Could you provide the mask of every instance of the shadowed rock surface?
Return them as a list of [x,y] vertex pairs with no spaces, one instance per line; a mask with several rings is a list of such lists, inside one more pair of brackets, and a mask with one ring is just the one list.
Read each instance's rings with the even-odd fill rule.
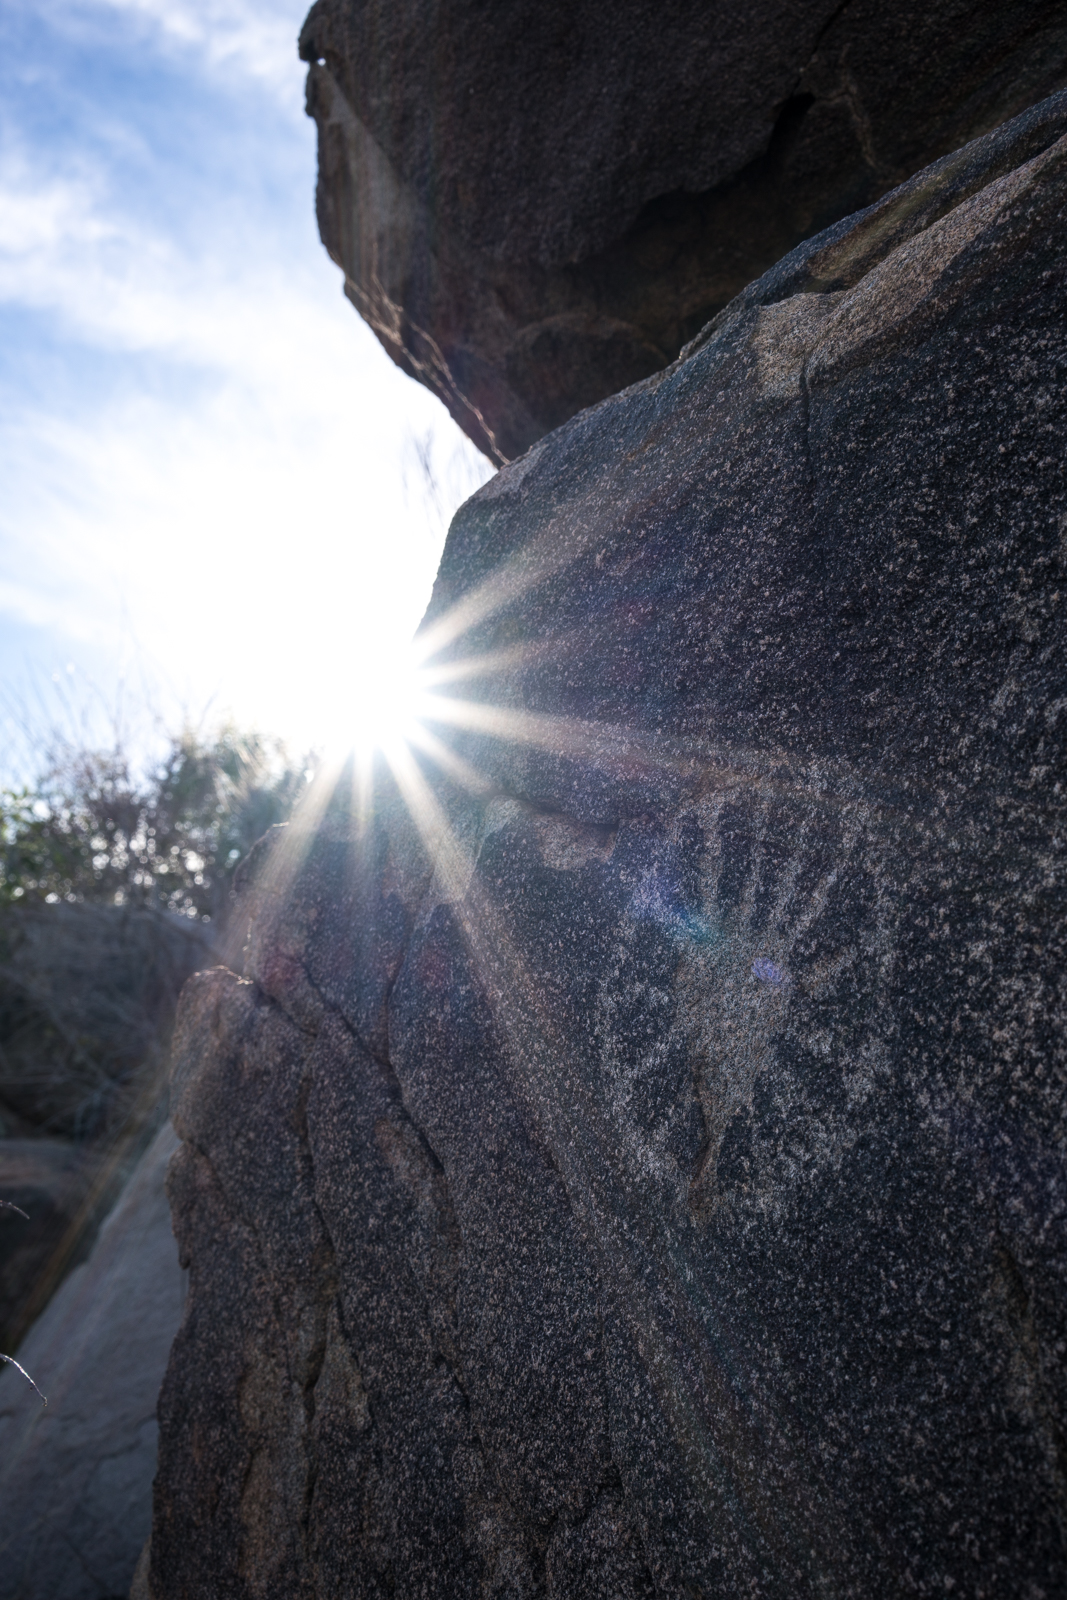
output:
[[28,1217],[0,1206],[0,1349],[11,1353],[21,1342],[68,1271],[88,1256],[102,1220],[111,1211],[166,1113],[160,1098],[165,1085],[169,1038],[178,997],[188,976],[211,960],[211,930],[188,918],[146,907],[61,902],[5,906],[0,914],[0,1198],[21,1207]]
[[5,1600],[117,1600],[126,1595],[150,1527],[152,1482],[156,1459],[156,1397],[172,1339],[180,1318],[183,1287],[163,1186],[166,1165],[177,1143],[168,1123],[157,1134],[104,1226],[90,1258],[70,1274],[19,1349],[19,1358],[49,1400],[46,1409],[22,1376],[8,1366],[0,1374],[0,1595]]
[[438,756],[397,755],[364,826],[348,782],[314,791],[296,822],[267,836],[248,868],[246,975],[219,970],[194,978],[182,1002],[174,1064],[172,1206],[191,1289],[163,1389],[150,1582],[156,1600],[238,1597],[877,1597],[953,1593],[995,1600],[1064,1592],[1067,1410],[1067,1183],[1064,1170],[1065,420],[1064,234],[1067,96],[1057,97],[800,248],[730,305],[683,362],[576,418],[475,494],[454,520],[422,639],[457,676],[442,684]]
[[58,1272],[43,1288],[45,1299],[65,1270],[77,1259],[76,1252],[85,1237],[90,1219],[83,1214],[93,1175],[83,1150],[63,1139],[0,1139],[0,1199],[7,1203],[0,1207],[0,1349],[12,1350],[34,1318],[26,1318],[27,1309],[49,1275],[49,1266],[63,1240],[70,1243]]
[[303,28],[300,53],[310,64],[307,104],[319,130],[318,217],[324,244],[345,273],[345,291],[399,365],[434,390],[475,443],[496,461],[510,459],[581,409],[662,368],[732,297],[802,239],[882,195],[922,167],[1067,83],[1067,8],[1062,0],[942,0],[891,6],[867,0],[753,0],[747,4],[579,0],[473,6],[464,0],[317,0]]
[[154,1105],[165,1068],[169,1032],[181,987],[194,970],[210,961],[213,930],[186,917],[144,906],[61,901],[57,904],[31,903],[4,906],[0,915],[0,1138],[52,1135],[84,1142],[115,1129],[146,1096]]

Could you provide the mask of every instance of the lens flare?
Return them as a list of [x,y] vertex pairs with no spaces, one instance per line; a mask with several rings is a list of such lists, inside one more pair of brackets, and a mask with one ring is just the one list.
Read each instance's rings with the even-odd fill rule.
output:
[[417,738],[422,719],[428,708],[428,689],[413,650],[387,656],[377,657],[373,668],[362,674],[350,707],[347,728],[339,732],[338,741],[345,754],[352,752],[360,763],[367,763],[379,751],[389,758]]

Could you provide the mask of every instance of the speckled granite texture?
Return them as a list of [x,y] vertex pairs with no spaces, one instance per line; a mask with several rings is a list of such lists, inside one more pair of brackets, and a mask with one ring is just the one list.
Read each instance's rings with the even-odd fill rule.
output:
[[174,1073],[172,1204],[192,1287],[163,1391],[150,1584],[157,1600],[539,1597],[574,1600],[1058,1596],[1065,1591],[1067,1188],[1064,1163],[1064,586],[1067,581],[1065,235],[1067,96],[1048,102],[799,249],[730,306],[681,363],[575,419],[481,489],[455,519],[422,640],[442,666],[439,760],[397,752],[364,827],[343,784],[261,845],[245,890],[249,936],[243,977],[222,969],[196,978],[184,998]]

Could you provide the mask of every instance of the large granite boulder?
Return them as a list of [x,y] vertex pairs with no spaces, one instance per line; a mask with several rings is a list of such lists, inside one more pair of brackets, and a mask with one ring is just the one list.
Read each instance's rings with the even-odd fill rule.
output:
[[680,363],[577,417],[483,487],[455,518],[421,643],[439,670],[434,726],[379,771],[371,799],[358,781],[320,785],[295,823],[268,836],[248,866],[245,975],[219,969],[194,979],[181,1005],[173,1086],[172,1208],[192,1286],[164,1385],[149,1586],[156,1600],[245,1597],[858,1597],[1052,1597],[1067,1586],[1067,1228],[1065,1004],[1067,433],[1067,95],[1057,96],[797,250],[729,306]]
[[316,0],[301,35],[301,54],[309,62],[308,105],[319,131],[318,217],[324,243],[345,274],[345,291],[399,365],[436,391],[474,442],[496,461],[511,459],[575,412],[662,368],[732,297],[802,239],[880,196],[927,164],[1067,83],[1067,7],[1062,0],[932,0],[905,7],[869,0],[752,0],[746,5],[685,0],[547,0],[474,7],[469,0]]

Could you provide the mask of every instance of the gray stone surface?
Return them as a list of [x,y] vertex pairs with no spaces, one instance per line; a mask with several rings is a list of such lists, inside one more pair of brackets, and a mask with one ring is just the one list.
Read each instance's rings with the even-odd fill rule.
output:
[[79,1225],[92,1179],[93,1162],[84,1150],[65,1140],[0,1138],[0,1199],[9,1203],[0,1207],[0,1349],[11,1349],[33,1319],[26,1310],[38,1291],[44,1297],[55,1287],[56,1276],[71,1264],[69,1258],[56,1262],[63,1240],[75,1240],[84,1231]]
[[155,1600],[374,1596],[834,1600],[955,1594],[986,1600],[1049,1600],[1067,1588],[1067,1059],[1064,1054],[1067,484],[1067,96],[1060,96],[804,246],[727,308],[681,363],[574,419],[479,491],[454,519],[421,642],[444,672],[430,753],[395,751],[368,817],[347,777],[317,789],[294,824],[267,837],[248,866],[246,972],[199,975],[181,1003],[171,1103],[182,1146],[169,1182],[191,1296],[164,1383],[150,1569]]
[[802,239],[887,192],[916,171],[1067,83],[1067,7],[1062,0],[747,0],[658,0],[498,0],[492,7],[463,0],[316,0],[301,35],[301,54],[310,64],[307,101],[319,132],[318,215],[323,241],[345,273],[345,291],[398,364],[436,392],[471,438],[496,461],[512,458],[580,409],[665,366],[711,316]]
[[164,1171],[177,1143],[169,1122],[159,1132],[104,1225],[90,1258],[70,1274],[19,1349],[19,1359],[49,1400],[46,1409],[20,1375],[9,1367],[0,1374],[0,1595],[5,1600],[107,1600],[126,1595],[149,1528],[157,1443],[156,1398],[171,1342],[179,1322],[184,1290],[164,1192]]
[[0,1130],[8,1136],[51,1135],[85,1142],[111,1135],[139,1108],[141,1119],[159,1101],[159,1081],[165,1076],[167,1042],[178,996],[187,977],[210,961],[214,928],[157,907],[62,901],[54,904],[30,901],[4,906],[0,915]]
[[21,902],[0,908],[0,1197],[21,1205],[29,1220],[0,1207],[0,1350],[11,1350],[23,1340],[70,1269],[87,1258],[99,1229],[161,1122],[170,1035],[178,996],[187,977],[210,961],[215,928],[154,906],[76,902]]

